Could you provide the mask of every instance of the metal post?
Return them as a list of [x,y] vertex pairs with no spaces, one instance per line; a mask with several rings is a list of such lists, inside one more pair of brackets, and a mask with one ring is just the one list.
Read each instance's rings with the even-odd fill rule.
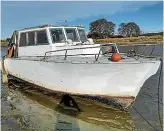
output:
[[95,56],[95,61],[96,59],[96,54]]
[[67,54],[67,48],[66,50],[64,60],[66,60]]
[[47,51],[44,56],[44,60],[46,57]]
[[101,46],[97,57],[95,61],[97,61],[99,57],[101,50]]

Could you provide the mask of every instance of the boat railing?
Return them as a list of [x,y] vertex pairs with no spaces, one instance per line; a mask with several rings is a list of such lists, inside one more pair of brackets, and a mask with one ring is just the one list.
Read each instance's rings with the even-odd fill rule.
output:
[[[57,52],[65,51],[65,54],[61,55],[56,55],[59,56],[64,56],[64,60],[66,60],[67,57],[70,56],[87,55],[94,55],[95,57],[95,61],[98,61],[98,59],[102,50],[101,46],[102,47],[109,46],[114,46],[115,47],[115,51],[118,52],[118,50],[116,44],[105,44],[103,45],[91,47],[86,47],[76,48],[64,49],[49,51],[45,52],[44,59],[47,57],[47,54]],[[88,54],[90,53],[86,54],[84,53],[82,54],[76,54],[70,55],[66,54],[69,52],[67,51],[74,50],[87,49],[91,49],[92,48],[100,48],[98,53],[94,53]]]

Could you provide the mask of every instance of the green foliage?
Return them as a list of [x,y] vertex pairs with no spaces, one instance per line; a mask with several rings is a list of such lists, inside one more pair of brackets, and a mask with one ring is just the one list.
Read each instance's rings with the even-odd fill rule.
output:
[[99,19],[90,23],[90,30],[89,37],[96,38],[106,38],[113,35],[114,33],[115,24],[112,22],[105,20],[107,19],[101,18],[103,19]]
[[[90,31],[88,35],[89,38],[97,39],[97,38],[101,39],[106,38],[113,37],[114,35],[115,24],[113,22],[109,21],[105,20],[107,19],[101,18],[103,19],[99,19],[94,21],[90,23]],[[120,24],[118,29],[119,35],[119,36],[130,37],[135,36],[139,36],[141,34],[141,30],[139,26],[134,22],[130,22],[128,23],[122,23]]]
[[128,37],[137,36],[139,36],[141,32],[140,28],[137,24],[133,22],[128,22],[130,23],[121,23],[119,26],[118,31],[120,35]]

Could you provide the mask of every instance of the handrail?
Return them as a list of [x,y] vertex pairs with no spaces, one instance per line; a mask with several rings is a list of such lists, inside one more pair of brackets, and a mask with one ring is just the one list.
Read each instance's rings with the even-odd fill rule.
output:
[[[101,51],[101,47],[105,46],[109,46],[109,44],[103,44],[105,45],[101,45],[93,47],[88,47],[76,48],[64,49],[49,51],[45,52],[44,59],[45,59],[47,54],[49,53],[62,51],[66,51],[65,54],[66,55],[60,55],[62,56],[66,56],[64,58],[66,61],[67,56],[72,56],[81,55],[99,55],[97,57],[95,56],[96,60],[97,61],[99,57]],[[86,49],[95,48],[99,48],[100,47],[99,53],[97,54],[81,54],[71,55],[67,55],[67,51],[70,50],[75,50]],[[114,44],[113,43],[113,45],[114,45]]]
[[45,57],[47,53],[56,52],[63,51],[70,50],[83,49],[93,48],[97,48],[101,46],[97,46],[95,47],[89,47],[77,48],[64,49],[57,50],[49,51],[45,52]]

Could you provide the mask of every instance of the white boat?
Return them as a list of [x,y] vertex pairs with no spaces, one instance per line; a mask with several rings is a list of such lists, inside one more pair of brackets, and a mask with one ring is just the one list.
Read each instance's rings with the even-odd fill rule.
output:
[[19,30],[14,32],[12,37],[11,42],[14,46],[14,52],[11,57],[5,57],[4,63],[5,71],[9,74],[19,78],[26,81],[51,90],[58,92],[82,96],[87,96],[91,97],[107,99],[112,104],[119,108],[127,109],[134,101],[144,83],[148,78],[156,73],[158,69],[160,64],[160,60],[153,58],[152,59],[139,56],[137,60],[135,57],[128,57],[126,54],[120,53],[122,58],[119,62],[113,62],[110,58],[113,53],[119,53],[116,43],[102,44],[94,44],[92,39],[87,39],[84,28],[80,26],[66,26],[44,25],[46,26],[41,26]]

